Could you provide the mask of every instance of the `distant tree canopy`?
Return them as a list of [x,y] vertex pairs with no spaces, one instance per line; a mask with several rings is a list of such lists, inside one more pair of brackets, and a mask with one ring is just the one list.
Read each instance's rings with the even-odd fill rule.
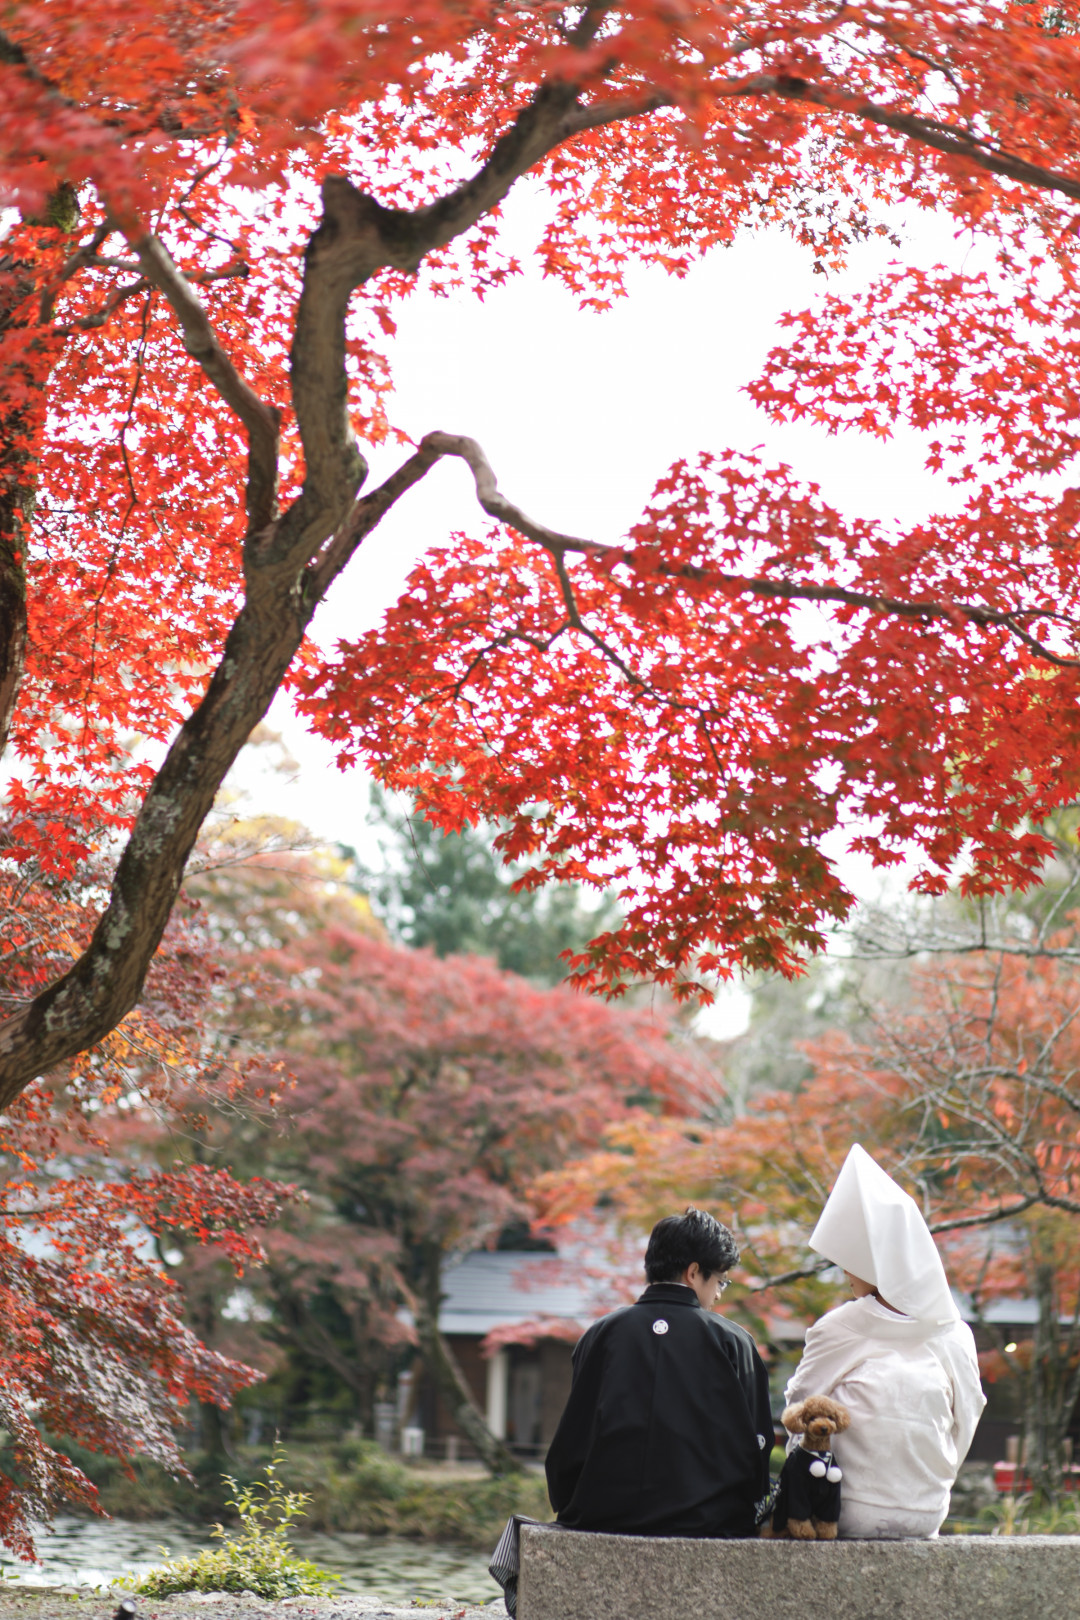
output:
[[183,1157],[248,1173],[273,1170],[306,1192],[266,1237],[267,1267],[251,1284],[266,1312],[262,1349],[252,1342],[251,1321],[235,1326],[222,1313],[236,1285],[225,1267],[181,1244],[184,1285],[199,1311],[198,1329],[206,1341],[271,1367],[266,1340],[278,1346],[278,1389],[297,1371],[306,1386],[349,1390],[351,1410],[367,1423],[376,1390],[413,1351],[414,1335],[400,1315],[407,1308],[426,1364],[463,1431],[494,1469],[515,1465],[487,1430],[437,1329],[443,1264],[448,1256],[496,1242],[505,1226],[530,1220],[527,1190],[535,1176],[597,1146],[606,1125],[651,1101],[659,1114],[680,1113],[710,1079],[690,1042],[670,1039],[666,1018],[527,981],[460,951],[447,960],[389,943],[332,862],[273,853],[248,865],[211,871],[201,882],[202,905],[230,940],[230,980],[213,1016],[223,1042],[250,1055],[243,1088],[220,1100],[193,1098],[193,1121],[183,1138],[155,1131],[151,1120],[123,1129],[128,1151],[138,1142],[153,1159]]
[[372,820],[381,833],[385,865],[379,872],[361,872],[361,880],[395,940],[414,948],[430,947],[440,957],[464,953],[493,957],[501,968],[548,986],[562,981],[568,969],[562,952],[580,953],[600,931],[617,926],[618,908],[604,897],[595,903],[580,886],[569,885],[543,889],[515,889],[514,882],[527,868],[523,862],[507,868],[494,846],[495,832],[483,826],[445,834],[419,814],[406,810],[377,790],[373,796]]

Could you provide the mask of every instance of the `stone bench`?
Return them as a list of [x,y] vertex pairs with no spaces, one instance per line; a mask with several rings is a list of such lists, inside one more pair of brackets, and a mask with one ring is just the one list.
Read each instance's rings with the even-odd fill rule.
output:
[[518,1620],[1069,1620],[1080,1615],[1080,1537],[944,1537],[931,1541],[710,1541],[678,1538],[658,1539],[573,1532],[522,1526]]

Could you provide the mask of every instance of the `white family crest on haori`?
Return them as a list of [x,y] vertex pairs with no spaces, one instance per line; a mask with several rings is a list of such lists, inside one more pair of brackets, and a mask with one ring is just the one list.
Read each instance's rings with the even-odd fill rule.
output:
[[918,1321],[946,1324],[960,1319],[933,1236],[914,1201],[858,1143],[851,1148],[809,1241],[811,1248],[846,1271],[873,1285],[887,1303]]
[[654,1334],[661,1335],[666,1334],[669,1330],[669,1324],[664,1318],[657,1318],[652,1325],[652,1330]]

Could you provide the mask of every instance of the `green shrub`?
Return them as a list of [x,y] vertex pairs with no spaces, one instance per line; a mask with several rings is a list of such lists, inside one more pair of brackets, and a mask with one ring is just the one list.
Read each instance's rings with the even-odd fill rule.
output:
[[1005,1536],[1044,1535],[1080,1535],[1080,1500],[1066,1498],[1056,1503],[1037,1503],[1031,1495],[1004,1495],[980,1512],[974,1528],[993,1535]]
[[552,1516],[543,1477],[531,1472],[499,1478],[458,1476],[448,1480],[427,1469],[411,1468],[370,1442],[353,1442],[337,1449],[331,1469],[324,1466],[321,1478],[310,1482],[314,1499],[310,1519],[314,1526],[466,1544],[481,1548],[495,1545],[509,1515],[515,1512],[546,1521]]
[[295,1519],[304,1515],[307,1493],[286,1491],[279,1476],[284,1454],[276,1447],[262,1479],[241,1487],[229,1476],[223,1477],[233,1493],[227,1504],[236,1510],[242,1528],[236,1534],[219,1525],[211,1532],[222,1543],[192,1556],[169,1560],[129,1583],[139,1595],[158,1598],[181,1592],[249,1592],[274,1601],[287,1597],[317,1595],[332,1591],[336,1578],[294,1553],[286,1538]]
[[284,1476],[289,1486],[310,1496],[305,1525],[312,1530],[358,1532],[464,1544],[479,1548],[494,1547],[510,1513],[516,1512],[545,1521],[552,1516],[543,1476],[533,1472],[496,1479],[466,1471],[446,1475],[439,1467],[408,1465],[370,1441],[350,1439],[329,1447],[290,1446]]

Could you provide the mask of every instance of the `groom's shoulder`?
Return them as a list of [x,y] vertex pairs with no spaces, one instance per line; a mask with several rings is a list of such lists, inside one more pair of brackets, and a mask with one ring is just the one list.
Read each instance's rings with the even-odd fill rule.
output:
[[630,1313],[634,1311],[635,1306],[628,1304],[616,1308],[595,1320],[585,1331],[578,1343],[579,1348],[596,1342],[618,1328],[619,1324],[625,1321]]
[[712,1312],[701,1313],[708,1323],[711,1330],[719,1337],[728,1342],[733,1342],[747,1351],[756,1347],[751,1333],[740,1324],[722,1315]]

